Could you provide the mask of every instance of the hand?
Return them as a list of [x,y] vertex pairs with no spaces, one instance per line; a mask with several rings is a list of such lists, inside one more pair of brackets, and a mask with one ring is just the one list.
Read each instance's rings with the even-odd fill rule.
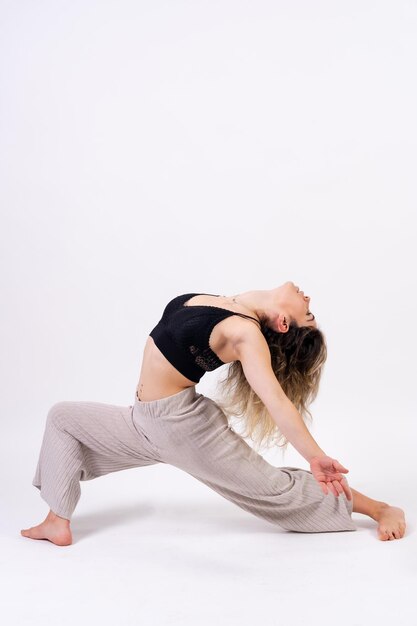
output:
[[310,461],[310,468],[314,477],[319,483],[324,493],[327,495],[329,490],[337,497],[344,492],[348,500],[352,500],[352,494],[346,479],[341,472],[346,473],[350,471],[343,466],[338,461],[327,456],[315,456]]

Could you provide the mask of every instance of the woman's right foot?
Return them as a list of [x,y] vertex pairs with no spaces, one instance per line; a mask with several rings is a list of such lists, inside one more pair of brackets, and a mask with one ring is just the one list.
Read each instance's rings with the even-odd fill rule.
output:
[[401,508],[388,505],[385,502],[378,510],[377,514],[374,518],[378,523],[378,538],[383,541],[402,538],[405,533],[406,525],[404,512]]
[[44,521],[40,524],[34,527],[27,529],[22,529],[21,534],[22,536],[34,539],[46,539],[59,546],[67,546],[72,544],[72,535],[70,527],[70,522],[68,519],[57,516],[56,514],[50,511]]

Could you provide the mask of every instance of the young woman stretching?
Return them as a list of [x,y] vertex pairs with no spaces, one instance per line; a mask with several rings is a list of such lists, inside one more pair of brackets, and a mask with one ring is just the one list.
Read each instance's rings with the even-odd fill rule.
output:
[[[167,463],[182,469],[246,511],[289,531],[302,532],[355,531],[351,511],[367,515],[376,521],[379,540],[394,540],[404,536],[406,526],[403,509],[372,499],[350,488],[344,473],[350,471],[320,449],[302,420],[310,413],[306,407],[316,396],[327,351],[324,337],[309,309],[310,298],[290,281],[274,289],[249,291],[230,297],[212,294],[190,293],[179,295],[168,303],[160,320],[147,338],[134,404],[127,407],[100,403],[63,401],[53,405],[48,412],[42,445],[33,483],[51,509],[42,524],[20,531],[24,537],[48,540],[60,546],[72,544],[70,521],[81,494],[80,482],[120,470],[159,463]],[[250,436],[256,445],[283,441],[283,448],[290,442],[310,465],[310,471],[292,467],[274,467],[242,437]],[[215,401],[197,392],[195,386],[206,372],[228,363],[227,377],[221,383],[226,391],[225,402]],[[248,431],[241,436],[231,428],[227,415],[241,420]]]

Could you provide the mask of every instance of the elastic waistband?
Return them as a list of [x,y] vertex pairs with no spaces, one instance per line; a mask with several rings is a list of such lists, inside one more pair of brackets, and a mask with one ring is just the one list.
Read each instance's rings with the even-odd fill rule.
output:
[[137,396],[137,392],[135,392],[135,407],[139,410],[156,417],[160,412],[168,410],[174,412],[179,409],[186,407],[198,398],[201,394],[197,393],[195,386],[191,386],[175,394],[162,398],[151,401],[140,401]]

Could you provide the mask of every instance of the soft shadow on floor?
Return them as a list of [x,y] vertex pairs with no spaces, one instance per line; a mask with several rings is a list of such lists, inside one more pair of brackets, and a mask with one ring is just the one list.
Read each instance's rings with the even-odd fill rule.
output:
[[[237,532],[271,534],[288,532],[269,522],[246,513],[247,516],[227,511],[221,506],[216,507],[211,504],[202,504],[198,503],[194,505],[179,503],[154,504],[144,502],[125,506],[116,506],[111,508],[101,509],[96,512],[87,514],[74,514],[71,523],[71,527],[74,541],[79,541],[90,535],[95,535],[107,529],[121,527],[127,523],[136,522],[138,529],[146,523],[146,533],[150,535],[164,535],[172,529],[178,530],[178,526],[181,525],[181,531],[191,535],[198,534],[202,532],[232,534]],[[148,521],[152,521],[151,526]]]
[[[271,534],[284,533],[290,536],[295,536],[301,534],[294,531],[288,531],[248,513],[226,509],[221,505],[217,506],[210,503],[200,503],[192,504],[179,501],[154,504],[150,502],[135,503],[130,505],[109,507],[89,514],[74,514],[71,525],[74,541],[79,541],[90,535],[96,535],[110,528],[117,528],[133,522],[135,529],[140,529],[146,527],[145,533],[150,536],[160,535],[165,536],[167,532],[180,531],[189,535],[214,534],[233,534],[239,533],[252,534]],[[377,530],[377,523],[368,517],[353,513],[352,518],[358,531],[366,531],[373,536]],[[411,528],[407,526],[407,534],[411,533]],[[317,533],[300,533],[304,534],[319,534]]]

